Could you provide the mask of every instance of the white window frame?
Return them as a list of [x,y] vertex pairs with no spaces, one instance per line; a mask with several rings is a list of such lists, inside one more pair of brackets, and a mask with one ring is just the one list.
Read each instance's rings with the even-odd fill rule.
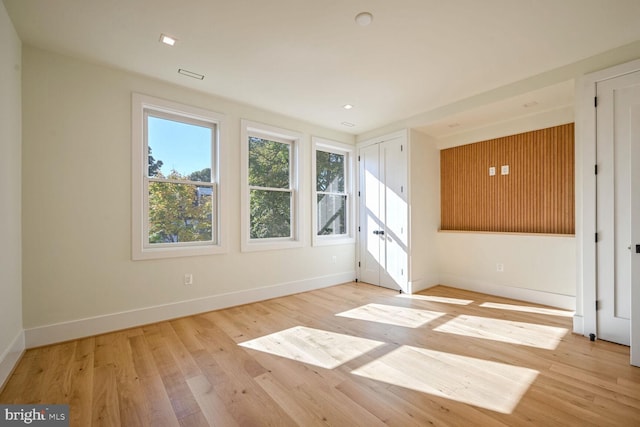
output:
[[[224,162],[220,161],[224,137],[224,115],[203,109],[133,92],[132,100],[132,260],[139,260],[208,255],[227,252],[225,228],[221,226],[224,216],[223,211],[226,204],[222,182]],[[214,140],[212,144],[212,182],[215,197],[212,202],[214,206],[212,227],[214,240],[205,242],[190,242],[149,245],[148,199],[149,189],[147,140],[146,135],[146,111],[152,111],[160,115],[204,122],[214,125]]]
[[[303,157],[302,135],[301,133],[243,119],[241,123],[241,183],[242,187],[241,194],[241,250],[245,252],[284,249],[302,247],[304,243],[303,222],[304,215],[302,202],[304,195],[301,187],[300,174],[300,161]],[[290,187],[292,195],[291,224],[291,237],[277,238],[251,239],[250,234],[250,187],[248,183],[249,171],[249,147],[248,140],[250,136],[262,138],[291,144],[290,169]]]
[[[355,243],[355,203],[353,195],[354,181],[355,147],[342,143],[317,137],[312,137],[312,153],[311,157],[312,165],[311,171],[312,193],[312,242],[313,246],[333,245]],[[330,152],[345,155],[345,194],[347,197],[347,233],[344,235],[318,235],[317,216],[317,211],[318,207],[317,200],[317,151]]]

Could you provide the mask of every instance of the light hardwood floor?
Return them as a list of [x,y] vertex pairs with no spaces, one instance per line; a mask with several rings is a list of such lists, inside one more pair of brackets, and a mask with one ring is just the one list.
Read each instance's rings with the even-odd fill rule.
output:
[[593,342],[571,333],[571,312],[439,286],[412,297],[358,282],[189,317],[27,351],[0,395],[0,403],[69,403],[72,426],[286,426],[290,425],[373,426],[382,425],[407,426],[521,426],[636,426],[640,425],[640,369],[629,365],[629,348],[602,341]]

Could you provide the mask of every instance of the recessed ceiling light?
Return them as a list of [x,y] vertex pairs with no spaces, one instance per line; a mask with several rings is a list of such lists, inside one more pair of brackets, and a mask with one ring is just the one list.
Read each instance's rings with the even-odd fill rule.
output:
[[343,107],[345,110],[349,110],[353,108],[353,105],[349,104],[345,104],[344,106],[343,104]]
[[367,12],[361,12],[355,16],[355,21],[361,26],[367,26],[372,23],[373,19],[373,17],[371,13]]
[[525,108],[529,108],[537,105],[539,104],[535,101],[534,101],[527,103],[523,104],[524,109]]
[[180,74],[197,79],[202,80],[203,80],[205,76],[194,72],[183,69],[179,69],[178,72]]
[[348,122],[342,122],[340,123],[344,126],[350,127],[354,127],[355,125],[355,124]]
[[161,34],[160,39],[161,42],[165,44],[170,46],[174,46],[177,40],[177,39],[174,38],[164,34]]

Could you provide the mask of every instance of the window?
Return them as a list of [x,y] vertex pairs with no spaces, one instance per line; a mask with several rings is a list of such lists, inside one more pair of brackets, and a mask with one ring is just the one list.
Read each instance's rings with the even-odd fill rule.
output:
[[132,254],[134,259],[143,259],[210,254],[223,251],[220,229],[219,138],[222,116],[211,112],[134,93],[133,98],[132,152],[133,156],[133,237]]
[[352,192],[353,148],[347,145],[312,137],[313,149],[312,165],[314,186],[313,205],[313,245],[346,243],[353,242],[353,207]]
[[301,199],[298,181],[298,159],[300,155],[300,134],[291,131],[242,120],[243,198],[242,250],[247,251],[297,247],[302,245],[300,228],[301,206]]

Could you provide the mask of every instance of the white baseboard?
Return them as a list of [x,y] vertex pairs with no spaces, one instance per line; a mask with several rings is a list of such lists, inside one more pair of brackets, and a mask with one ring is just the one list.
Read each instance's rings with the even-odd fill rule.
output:
[[574,315],[573,318],[573,333],[584,335],[584,320],[582,315]]
[[421,280],[417,280],[409,282],[408,287],[408,291],[406,291],[410,294],[413,294],[430,288],[434,286],[437,286],[438,282],[439,281],[435,281],[435,282],[422,279]]
[[356,276],[355,270],[344,273],[313,278],[292,282],[240,291],[214,295],[202,298],[155,306],[47,325],[25,330],[25,340],[26,348],[31,348],[129,328],[162,321],[225,308],[313,290],[353,281]]
[[9,346],[0,356],[0,390],[11,374],[14,368],[25,350],[25,336],[24,331],[20,331]]
[[566,295],[547,292],[536,290],[478,282],[464,278],[447,275],[441,275],[441,284],[443,285],[497,296],[519,300],[575,311],[576,307],[576,300],[575,296]]

